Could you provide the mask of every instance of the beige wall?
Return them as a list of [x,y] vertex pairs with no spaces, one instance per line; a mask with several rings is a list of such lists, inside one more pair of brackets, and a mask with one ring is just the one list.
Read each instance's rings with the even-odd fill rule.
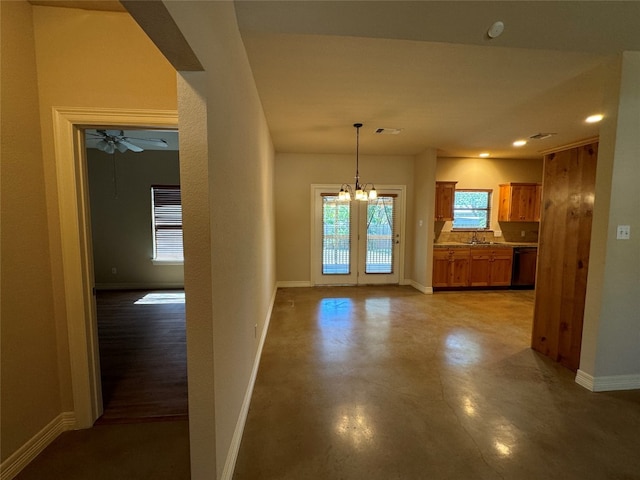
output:
[[[140,152],[130,152],[109,154],[95,149],[87,149],[87,156],[91,210],[94,269],[96,288],[163,288],[184,286],[183,265],[154,265],[152,261],[153,251],[152,214],[150,189],[152,185],[180,185],[178,151],[147,150]],[[112,268],[116,268],[116,274],[112,273]]]
[[60,229],[53,137],[52,107],[78,107],[175,109],[177,104],[175,71],[127,14],[32,6],[26,2],[3,2],[2,7],[2,365],[2,453],[3,460],[61,413],[73,410],[66,317],[63,286]]
[[[338,192],[340,184],[348,182],[352,184],[355,172],[355,155],[342,155],[277,153],[275,164],[275,198],[276,220],[277,276],[279,282],[310,282],[311,242],[310,236],[311,222],[311,184],[336,184]],[[379,185],[407,185],[406,207],[407,219],[414,217],[413,194],[413,182],[414,156],[379,156],[359,155],[361,180]],[[408,219],[405,231],[405,250],[409,252],[413,251],[413,222]],[[405,275],[412,270],[413,265],[406,259],[401,259],[405,265]]]
[[[638,156],[640,149],[640,52],[626,52],[610,64],[605,102],[603,106],[605,117],[601,129],[596,180],[596,189],[583,335],[580,370],[593,377],[596,389],[604,386],[615,389],[616,377],[633,376],[636,386],[640,381],[640,326],[638,309],[640,293],[640,171]],[[631,225],[631,240],[616,240],[616,225]]]
[[[392,184],[407,185],[404,271],[406,280],[412,282],[421,290],[431,286],[431,254],[428,250],[433,236],[434,180],[457,180],[459,188],[490,188],[495,192],[493,196],[492,226],[498,230],[502,229],[497,220],[498,184],[508,182],[542,182],[542,159],[524,160],[460,158],[436,158],[434,152],[428,151],[418,156],[360,156],[360,170],[362,180],[379,184]],[[279,282],[311,282],[310,262],[311,248],[310,229],[311,223],[310,184],[339,184],[345,182],[353,182],[355,159],[353,155],[304,154],[279,153],[276,155],[275,174],[277,277]],[[526,224],[526,230],[537,229],[537,224]],[[445,230],[451,230],[451,222],[446,222]]]
[[1,148],[2,169],[1,192],[1,284],[2,288],[1,315],[1,418],[0,433],[1,457],[3,461],[52,420],[62,411],[58,370],[57,348],[45,190],[45,183],[40,132],[35,52],[31,6],[25,2],[0,2],[1,26]]
[[[62,272],[62,251],[53,136],[52,107],[83,107],[176,110],[177,104],[175,71],[127,13],[99,12],[64,8],[35,6],[33,10],[39,97],[49,232],[52,258],[52,272],[57,332],[60,342],[59,356],[63,410],[68,411],[73,409],[71,390],[68,347],[66,341],[68,336]],[[126,52],[126,61],[114,60],[121,52]],[[107,60],[101,53],[105,52],[105,45],[109,46]]]
[[[273,193],[273,148],[261,104],[236,23],[234,7],[231,2],[168,2],[166,6],[204,67],[205,72],[183,74],[180,84],[180,123],[188,123],[188,132],[181,132],[181,166],[185,235],[202,227],[205,223],[210,226],[209,233],[186,242],[185,287],[187,295],[187,329],[189,352],[191,465],[192,478],[202,479],[230,475],[240,440],[243,412],[247,405],[252,371],[257,359],[260,337],[264,331],[275,289],[275,239]],[[194,196],[196,191],[206,192],[207,206]],[[210,289],[201,288],[200,280]]]
[[407,221],[412,221],[415,229],[413,250],[412,254],[413,262],[413,267],[410,278],[415,282],[414,286],[426,293],[430,291],[432,283],[432,259],[434,235],[433,223],[434,219],[435,175],[437,160],[437,153],[435,149],[430,149],[415,157],[414,178],[415,196],[414,201],[415,211],[414,218]]
[[[491,229],[497,231],[510,229],[513,225],[498,222],[499,184],[513,182],[542,183],[543,159],[522,159],[516,160],[512,159],[470,158],[438,158],[436,170],[436,181],[457,181],[456,189],[493,189],[492,198]],[[520,224],[516,230],[524,229],[528,232],[534,229],[537,233],[537,223],[527,223],[526,226]],[[442,231],[450,231],[452,227],[452,222],[444,222],[444,225],[440,225]],[[518,240],[509,238],[508,240]]]

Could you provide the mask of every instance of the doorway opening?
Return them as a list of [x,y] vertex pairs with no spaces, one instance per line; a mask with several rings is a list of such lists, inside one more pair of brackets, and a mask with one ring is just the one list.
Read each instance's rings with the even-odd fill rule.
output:
[[182,215],[180,191],[178,134],[176,130],[129,130],[122,126],[108,129],[84,129],[91,226],[93,281],[96,289],[95,302],[103,411],[97,423],[117,423],[188,417],[188,409],[182,232]]
[[94,296],[95,291],[89,191],[84,134],[85,128],[108,128],[125,125],[129,128],[168,129],[178,130],[178,112],[171,110],[128,110],[73,107],[56,107],[53,111],[53,117],[58,200],[62,249],[62,275],[63,279],[65,316],[67,323],[75,428],[90,428],[102,413],[102,403],[96,307]]

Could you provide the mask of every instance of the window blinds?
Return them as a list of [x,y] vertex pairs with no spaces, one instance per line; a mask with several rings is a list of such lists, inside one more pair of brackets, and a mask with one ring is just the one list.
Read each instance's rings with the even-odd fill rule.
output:
[[396,211],[395,205],[396,195],[386,194],[379,194],[378,198],[368,202],[367,209],[367,241],[366,250],[365,273],[370,274],[388,274],[393,273],[394,259],[394,244],[396,240],[396,223],[395,219]]
[[349,202],[340,201],[337,195],[333,194],[322,194],[322,217],[323,221],[322,242],[322,274],[329,275],[333,274],[338,275],[350,274],[351,242],[351,228],[350,224],[351,220],[351,206]]
[[153,231],[154,243],[154,260],[167,261],[183,261],[182,209],[181,204],[181,195],[179,186],[152,186]]

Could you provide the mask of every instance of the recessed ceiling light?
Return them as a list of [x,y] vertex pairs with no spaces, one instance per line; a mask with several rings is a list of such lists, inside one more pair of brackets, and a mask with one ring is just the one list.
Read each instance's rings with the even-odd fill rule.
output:
[[603,119],[603,115],[601,114],[595,114],[590,116],[585,119],[585,122],[590,123],[595,123],[599,122]]
[[490,153],[486,152],[483,152],[479,154],[479,157],[485,158],[490,156]]
[[513,142],[513,146],[518,147],[519,147],[523,146],[527,144],[527,141],[525,140],[518,140]]

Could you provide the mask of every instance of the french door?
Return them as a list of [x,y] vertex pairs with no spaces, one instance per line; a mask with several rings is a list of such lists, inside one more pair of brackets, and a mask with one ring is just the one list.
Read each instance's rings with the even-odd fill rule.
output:
[[378,198],[367,201],[339,201],[337,190],[316,188],[314,197],[315,211],[314,247],[312,254],[314,264],[312,269],[315,284],[341,284],[345,285],[366,284],[399,284],[400,247],[401,245],[402,189],[378,189]]

